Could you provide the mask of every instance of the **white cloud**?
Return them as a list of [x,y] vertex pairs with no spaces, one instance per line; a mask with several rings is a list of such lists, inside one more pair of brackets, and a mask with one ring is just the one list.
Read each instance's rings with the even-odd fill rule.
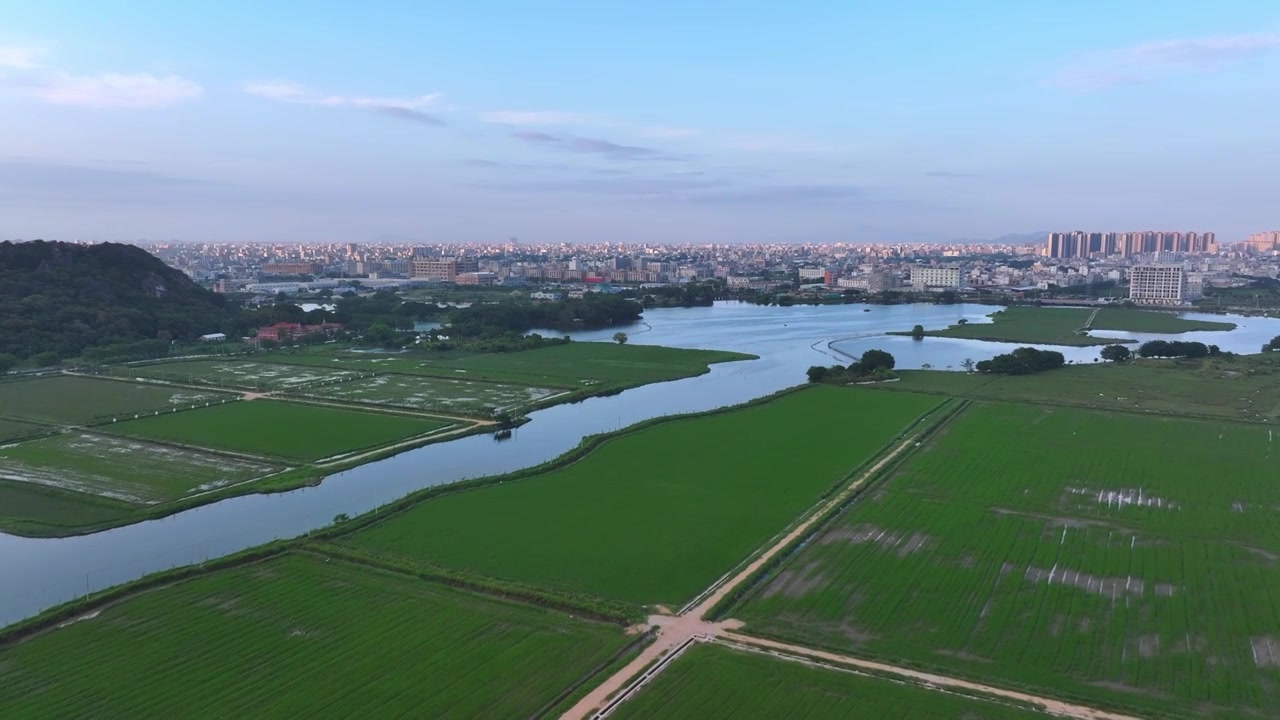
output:
[[301,85],[285,82],[249,83],[242,89],[247,93],[273,101],[328,107],[379,108],[395,108],[411,110],[418,110],[436,105],[442,96],[438,93],[409,97],[391,97],[328,95],[314,92]]
[[674,139],[692,137],[702,134],[700,130],[689,128],[657,125],[644,128],[640,131],[643,136],[651,138],[666,139]]
[[490,111],[479,113],[478,118],[484,123],[511,125],[571,125],[598,124],[602,122],[597,116],[573,112],[553,111]]
[[43,54],[40,50],[28,47],[0,46],[0,68],[23,69],[34,69],[39,67],[36,58]]
[[124,109],[140,109],[165,107],[198,97],[204,92],[201,86],[193,81],[171,74],[160,76],[147,73],[130,74],[114,72],[79,74],[44,66],[36,60],[43,53],[30,48],[0,47],[0,91],[5,90],[53,104],[84,107]]
[[128,109],[162,108],[199,97],[203,92],[201,86],[189,80],[176,76],[156,76],[148,74],[133,74],[106,73],[81,76],[58,72],[46,75],[27,88],[27,94],[53,104],[88,107]]
[[1143,43],[1125,48],[1088,54],[1063,67],[1052,79],[1052,83],[1071,90],[1089,92],[1122,85],[1143,84],[1177,72],[1213,70],[1260,55],[1280,49],[1280,33],[1254,33],[1250,34],[1224,35]]

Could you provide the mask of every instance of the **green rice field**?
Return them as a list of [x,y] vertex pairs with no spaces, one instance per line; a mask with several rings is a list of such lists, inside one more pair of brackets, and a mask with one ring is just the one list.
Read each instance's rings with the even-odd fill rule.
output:
[[1107,363],[1064,367],[1044,374],[1013,376],[933,371],[899,370],[901,381],[881,386],[886,390],[935,393],[974,399],[1060,404],[1091,408],[1153,414],[1205,416],[1256,422],[1280,421],[1280,352],[1262,355],[1182,361],[1146,360],[1121,364]]
[[335,407],[260,399],[230,403],[202,409],[114,424],[111,432],[142,438],[295,461],[312,461],[408,439],[451,426],[455,421],[420,416],[351,410]]
[[825,667],[817,667],[714,644],[694,644],[652,682],[620,705],[610,717],[620,720],[659,718],[666,720],[737,720],[741,718],[802,718],[806,720],[882,720],[890,717],[905,720],[1035,720],[1049,717],[1036,711],[927,689]]
[[[271,465],[241,458],[143,442],[134,439],[95,433],[70,432],[0,447],[0,480],[34,484],[72,492],[97,495],[136,505],[146,505],[179,498],[192,493],[212,490],[267,474],[274,469]],[[177,413],[164,418],[180,417]]]
[[564,390],[421,376],[392,374],[383,374],[373,377],[324,386],[308,391],[310,395],[334,400],[378,404],[452,413],[488,416],[497,411],[517,408],[556,395]]
[[936,398],[830,386],[814,386],[758,404],[721,413],[666,422],[612,439],[577,462],[536,477],[428,500],[342,540],[363,549],[482,573],[490,576],[630,602],[680,604],[692,598],[816,502],[819,497],[940,401]]
[[991,314],[991,323],[969,323],[926,332],[928,336],[972,339],[1014,343],[1037,343],[1076,346],[1101,345],[1134,341],[1086,335],[1080,331],[1093,315],[1091,331],[1119,331],[1176,334],[1200,330],[1231,330],[1235,324],[1183,319],[1173,313],[1123,308],[1100,308],[1094,317],[1094,308],[1019,306],[1012,306]]
[[564,388],[616,389],[693,376],[706,372],[709,364],[748,359],[752,356],[731,352],[589,342],[572,342],[567,344],[509,353],[473,354],[412,350],[399,353],[360,353],[324,346],[307,350],[264,356],[261,360],[364,371],[411,374],[505,383],[535,387]]
[[43,432],[47,431],[48,427],[26,422],[0,418],[0,442],[4,442],[12,439],[26,437]]
[[211,384],[234,388],[258,390],[292,390],[312,385],[334,382],[357,377],[359,371],[347,369],[259,362],[232,359],[228,360],[195,360],[160,363],[128,368],[128,372],[136,376],[180,383]]
[[54,424],[81,425],[116,417],[123,417],[212,402],[218,402],[230,396],[215,392],[94,378],[66,375],[0,383],[0,415],[19,420],[25,419]]
[[59,533],[67,530],[114,522],[126,517],[136,509],[135,505],[100,496],[60,490],[48,486],[0,480],[0,529],[9,532],[22,532],[46,535]]
[[630,641],[618,628],[449,589],[415,579],[313,556],[292,554],[262,562],[218,571],[145,592],[86,615],[65,626],[0,648],[0,717],[10,720],[95,717],[112,718],[527,718],[546,708],[575,682],[591,674]]
[[987,404],[972,407],[911,458],[897,475],[845,512],[730,614],[747,621],[747,631],[907,662],[1001,684],[1137,707],[1148,717],[1263,717],[1280,705],[1280,617],[1273,600],[1280,596],[1280,525],[1274,521],[1280,498],[1280,440],[1272,428],[1241,423],[1156,418],[1064,408]]

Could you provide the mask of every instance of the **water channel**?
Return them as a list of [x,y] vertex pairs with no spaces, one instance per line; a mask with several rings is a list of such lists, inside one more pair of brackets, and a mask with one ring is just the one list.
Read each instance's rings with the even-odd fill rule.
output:
[[[743,402],[804,381],[804,370],[812,365],[842,363],[874,346],[894,353],[899,368],[958,368],[963,359],[983,360],[1010,349],[1014,345],[963,340],[882,336],[883,332],[906,330],[919,323],[928,329],[943,328],[964,317],[971,323],[990,322],[986,315],[1000,308],[982,305],[815,306],[767,307],[727,301],[707,308],[649,310],[640,324],[624,328],[632,343],[731,350],[758,355],[760,360],[720,364],[703,376],[646,386],[615,395],[539,411],[507,441],[498,442],[486,434],[424,447],[328,477],[319,485],[285,493],[237,497],[160,519],[78,537],[58,539],[32,539],[0,534],[0,627],[78,596],[168,568],[205,561],[279,538],[291,538],[330,524],[337,514],[358,515],[425,487],[511,471],[546,461],[574,447],[586,435],[613,430],[653,417],[706,410]],[[1188,314],[1191,319],[1230,320],[1240,326],[1230,332],[1189,332],[1178,337],[1218,345],[1224,350],[1251,353],[1280,332],[1280,319]],[[1093,362],[1099,351],[1095,348],[1058,348],[1073,362]],[[575,340],[608,341],[617,329],[578,333]],[[1105,333],[1142,340],[1159,336],[1124,333]]]

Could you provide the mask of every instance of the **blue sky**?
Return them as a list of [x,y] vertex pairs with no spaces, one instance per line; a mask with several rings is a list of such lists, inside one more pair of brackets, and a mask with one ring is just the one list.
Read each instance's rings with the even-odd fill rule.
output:
[[0,237],[109,240],[360,241],[394,237],[424,241],[669,241],[680,242],[927,241],[1054,229],[1213,229],[1224,241],[1280,226],[1275,198],[1280,194],[1280,7],[1272,1],[1193,2],[1189,0],[1038,2],[1015,0],[767,3],[743,2],[290,2],[227,0],[217,3],[8,0],[0,10]]

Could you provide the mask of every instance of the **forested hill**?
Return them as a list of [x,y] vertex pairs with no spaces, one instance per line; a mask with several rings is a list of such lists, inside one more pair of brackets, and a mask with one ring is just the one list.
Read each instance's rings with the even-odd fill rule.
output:
[[33,241],[20,243],[0,242],[0,363],[17,359],[38,365],[81,356],[89,349],[146,341],[186,340],[222,330],[234,316],[225,298],[206,289],[140,248],[123,244],[82,245],[60,242]]

